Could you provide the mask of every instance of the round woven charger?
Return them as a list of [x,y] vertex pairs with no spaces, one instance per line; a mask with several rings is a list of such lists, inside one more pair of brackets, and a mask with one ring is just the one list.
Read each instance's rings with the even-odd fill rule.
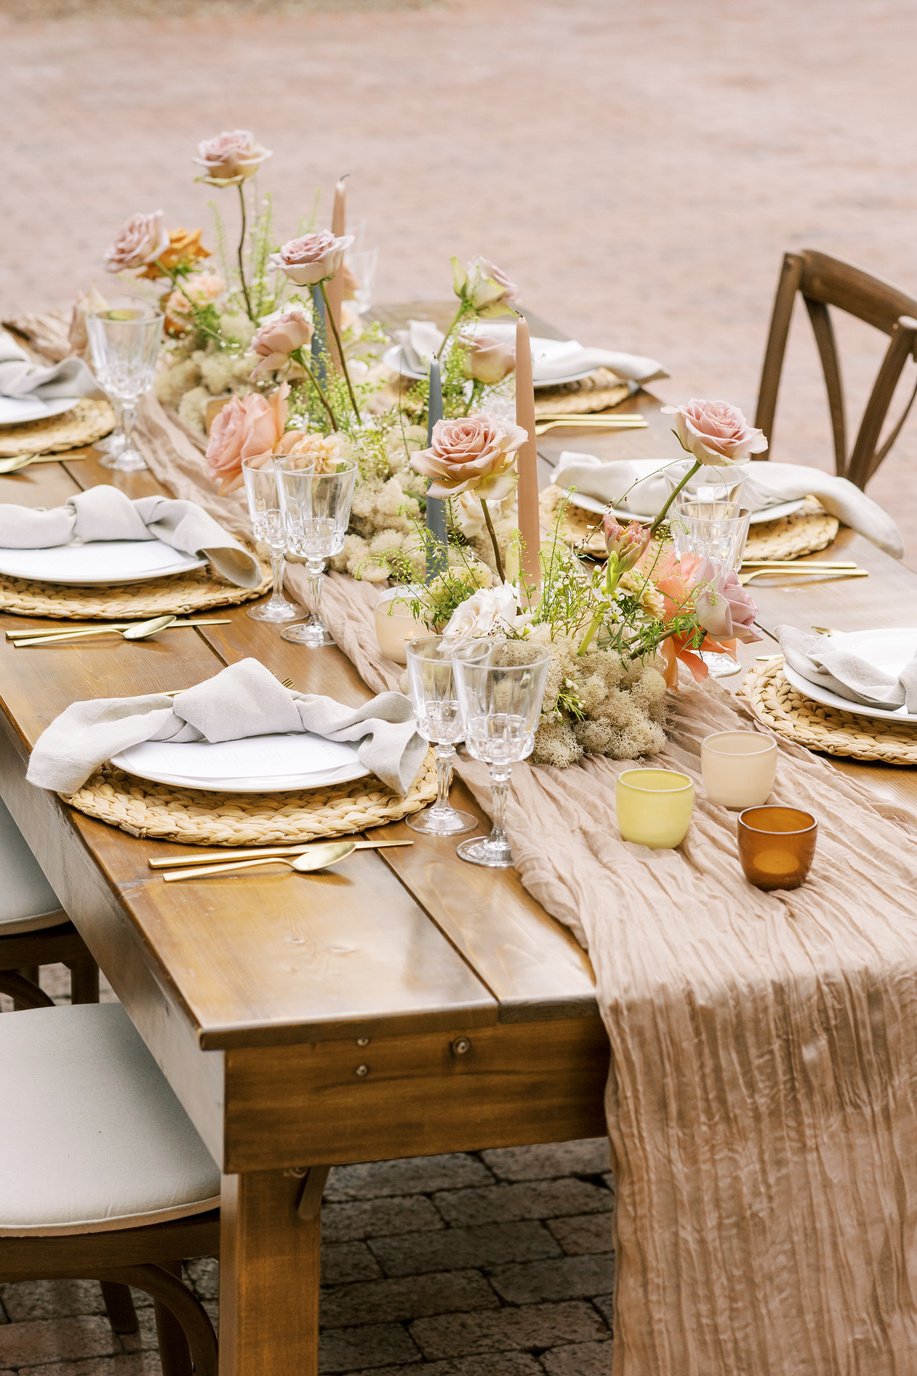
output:
[[247,795],[216,793],[144,782],[107,763],[66,802],[81,812],[138,837],[149,837],[181,843],[229,846],[301,843],[318,838],[350,834],[400,819],[424,807],[436,796],[435,759],[430,751],[420,774],[404,798],[394,793],[373,776],[367,779],[294,793]]
[[35,582],[0,575],[0,611],[35,617],[82,620],[137,620],[170,613],[182,614],[238,604],[261,597],[271,586],[270,574],[265,574],[257,589],[243,589],[215,578],[207,567],[172,577],[166,577],[135,584],[83,588]]
[[114,412],[105,398],[80,398],[72,409],[60,415],[24,424],[0,426],[0,457],[13,457],[21,454],[52,453],[62,452],[90,444],[110,433],[115,425]]
[[599,368],[584,379],[550,388],[538,388],[535,400],[535,416],[548,415],[556,412],[562,404],[563,412],[574,413],[587,413],[598,412],[618,405],[631,395],[630,384],[621,381],[610,369]]
[[900,725],[859,716],[817,704],[794,689],[784,676],[782,657],[749,669],[740,691],[758,719],[776,733],[812,750],[833,755],[898,765],[917,765],[917,730],[912,726]]

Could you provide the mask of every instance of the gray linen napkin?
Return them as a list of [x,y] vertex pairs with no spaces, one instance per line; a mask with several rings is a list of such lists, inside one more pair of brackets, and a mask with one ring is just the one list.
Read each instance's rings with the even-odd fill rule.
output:
[[154,496],[132,500],[115,487],[100,484],[74,496],[64,506],[48,509],[34,509],[11,504],[0,504],[0,547],[21,549],[58,547],[77,537],[84,543],[113,540],[146,541],[157,539],[188,555],[204,555],[223,576],[240,587],[254,588],[262,581],[258,560],[199,506],[191,501]]
[[866,660],[845,648],[845,638],[808,633],[788,625],[780,625],[776,631],[786,662],[805,679],[853,702],[890,711],[905,706],[909,712],[917,712],[917,655],[895,679]]
[[44,401],[95,394],[100,390],[85,362],[74,355],[50,366],[33,364],[25,352],[7,331],[0,330],[0,395],[18,399],[29,397]]
[[32,784],[68,795],[77,790],[105,761],[130,746],[146,741],[217,742],[274,733],[309,732],[333,741],[356,743],[359,759],[389,787],[403,795],[418,774],[428,747],[416,731],[412,706],[403,693],[383,692],[355,709],[327,697],[288,690],[257,660],[245,659],[171,699],[159,694],[128,698],[98,699],[73,703],[46,728],[33,749],[26,777]]

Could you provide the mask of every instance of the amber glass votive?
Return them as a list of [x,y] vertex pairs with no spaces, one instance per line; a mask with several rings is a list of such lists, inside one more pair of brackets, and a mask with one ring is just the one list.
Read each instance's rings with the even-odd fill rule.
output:
[[673,848],[679,845],[687,833],[693,809],[694,785],[689,776],[679,772],[658,768],[625,770],[617,779],[616,792],[617,821],[622,839],[655,848]]
[[765,804],[772,791],[776,774],[777,746],[775,737],[753,731],[724,731],[709,735],[702,741],[701,756],[704,788],[710,800],[729,808],[741,809]]
[[817,821],[811,813],[795,808],[773,805],[745,809],[739,816],[737,825],[739,857],[745,874],[750,883],[762,889],[790,889],[800,886],[807,877],[815,853],[817,830]]

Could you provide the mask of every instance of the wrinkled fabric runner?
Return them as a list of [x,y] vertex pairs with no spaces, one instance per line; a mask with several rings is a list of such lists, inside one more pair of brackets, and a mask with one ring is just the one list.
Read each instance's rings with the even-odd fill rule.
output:
[[[614,1370],[617,1376],[914,1376],[917,1366],[917,923],[914,893],[917,817],[905,808],[879,808],[858,784],[800,748],[782,740],[775,798],[815,811],[821,828],[810,882],[793,892],[765,894],[746,884],[736,857],[735,816],[698,795],[692,830],[680,850],[653,852],[619,840],[614,819],[614,779],[624,765],[596,757],[569,771],[516,766],[507,821],[520,875],[527,890],[589,950],[612,1054],[606,1105],[617,1187]],[[213,496],[196,445],[154,405],[144,419],[142,441],[155,476],[243,535],[246,528],[237,498]],[[400,671],[377,655],[371,621],[377,591],[342,576],[331,576],[324,609],[331,632],[372,690],[394,686]],[[712,730],[749,727],[749,713],[716,684],[683,690],[673,705],[670,742],[660,761],[699,778],[699,741]],[[490,800],[484,768],[471,762],[461,771],[483,804]]]

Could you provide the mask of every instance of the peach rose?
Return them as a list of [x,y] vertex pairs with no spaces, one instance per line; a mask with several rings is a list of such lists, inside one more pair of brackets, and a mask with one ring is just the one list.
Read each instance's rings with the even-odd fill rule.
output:
[[508,339],[480,334],[459,336],[459,346],[465,350],[463,361],[465,374],[468,378],[486,385],[497,385],[515,369],[515,351],[514,342]]
[[191,303],[202,308],[217,301],[226,292],[226,282],[220,274],[203,272],[191,275],[183,279],[180,289],[176,289],[169,293],[164,302],[165,328],[168,333],[179,336],[192,328],[194,321]]
[[205,178],[218,183],[232,183],[239,182],[255,174],[264,162],[272,155],[270,151],[256,144],[252,132],[245,130],[223,131],[218,136],[201,142],[198,146],[199,156],[193,160],[205,168]]
[[290,281],[299,286],[311,286],[332,278],[341,266],[344,254],[354,241],[352,235],[336,236],[329,231],[323,230],[291,240],[284,244],[278,252],[271,255],[269,261],[272,266],[282,271]]
[[298,461],[294,466],[311,469],[318,473],[335,472],[341,463],[353,458],[353,449],[349,441],[340,432],[325,436],[317,432],[293,429],[286,431],[277,447],[277,452]]
[[463,268],[456,257],[452,257],[453,287],[456,295],[481,317],[495,317],[512,314],[519,290],[500,268],[480,255],[472,259]]
[[169,231],[169,243],[154,263],[148,264],[139,276],[151,279],[166,275],[161,269],[173,270],[179,267],[190,267],[197,261],[210,256],[209,251],[204,248],[201,242],[202,230],[199,228],[192,231],[182,228]]
[[253,337],[250,348],[260,359],[251,376],[278,369],[288,362],[290,356],[295,350],[308,347],[311,343],[314,331],[312,321],[300,307],[292,307],[286,311],[275,314],[264,321]]
[[456,496],[463,492],[473,490],[479,498],[503,499],[513,487],[512,470],[516,452],[527,438],[527,432],[517,425],[504,423],[485,413],[464,418],[439,420],[434,427],[430,447],[414,454],[410,462],[415,470],[432,479],[428,495],[438,498]]
[[723,652],[725,648],[717,637],[753,642],[762,638],[752,625],[757,608],[732,571],[725,573],[706,557],[688,554],[679,558],[668,548],[653,564],[652,578],[664,599],[664,620],[668,626],[677,616],[693,612],[698,622],[698,633],[688,630],[668,637],[660,647],[666,666],[664,676],[669,687],[677,686],[677,661],[684,662],[698,682],[708,677],[708,670],[698,651]]
[[144,267],[155,262],[169,245],[169,236],[164,227],[162,210],[148,214],[136,214],[126,221],[105,253],[104,264],[107,270],[112,273]]
[[256,393],[243,397],[232,397],[213,421],[206,452],[207,463],[220,489],[229,492],[241,484],[241,464],[244,459],[265,460],[276,450],[284,434],[286,424],[288,387],[285,383],[268,398]]
[[682,447],[699,462],[713,466],[724,466],[745,461],[750,455],[764,452],[768,447],[768,442],[761,430],[750,425],[740,409],[725,402],[693,399],[679,407],[665,406],[662,412],[675,415],[675,433]]

